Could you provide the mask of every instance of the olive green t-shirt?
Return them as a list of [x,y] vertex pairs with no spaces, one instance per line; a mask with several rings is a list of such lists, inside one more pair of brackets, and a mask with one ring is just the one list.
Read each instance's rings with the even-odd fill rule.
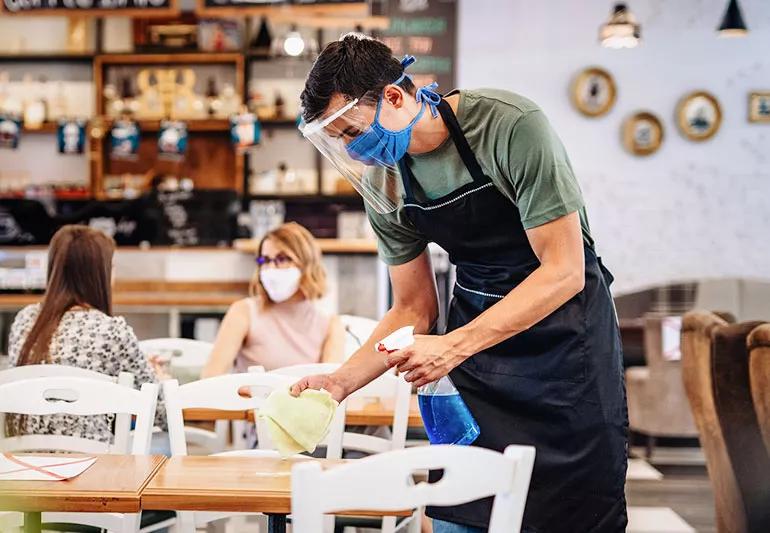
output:
[[[482,169],[498,189],[517,206],[525,229],[533,228],[573,212],[579,211],[584,243],[593,246],[581,191],[562,143],[551,127],[543,112],[532,101],[508,91],[492,89],[459,90],[459,101],[456,113],[459,124]],[[473,181],[451,139],[447,138],[440,146],[430,152],[411,156],[411,166],[416,182],[411,185],[417,201],[435,200]],[[413,226],[407,217],[401,201],[394,212],[382,215],[367,207],[368,216],[378,239],[379,256],[389,265],[403,264],[417,257],[427,247],[428,239]]]

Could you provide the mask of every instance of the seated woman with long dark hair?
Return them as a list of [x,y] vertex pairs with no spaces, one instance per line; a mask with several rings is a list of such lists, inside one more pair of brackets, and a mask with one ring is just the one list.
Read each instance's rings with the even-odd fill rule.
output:
[[[114,241],[99,231],[83,226],[63,226],[52,238],[48,253],[47,289],[41,303],[27,306],[18,313],[11,328],[9,342],[9,359],[12,366],[47,364],[74,366],[114,376],[122,372],[134,373],[137,388],[146,382],[157,383],[157,376],[150,363],[140,350],[133,330],[122,317],[112,316],[112,289]],[[9,435],[42,434],[68,435],[106,442],[111,440],[113,415],[76,416],[72,415],[20,416],[9,414],[6,418],[6,431]],[[159,408],[156,423],[165,425],[165,410]]]

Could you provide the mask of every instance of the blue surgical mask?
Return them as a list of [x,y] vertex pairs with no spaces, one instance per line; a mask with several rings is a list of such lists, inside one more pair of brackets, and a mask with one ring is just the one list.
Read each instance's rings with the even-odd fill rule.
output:
[[[380,124],[379,119],[382,103],[382,95],[378,101],[375,116],[371,125],[363,132],[346,146],[347,153],[353,159],[361,162],[369,166],[395,166],[406,153],[411,140],[411,135],[413,127],[422,116],[425,110],[426,105],[430,108],[431,114],[435,119],[438,115],[437,107],[442,97],[435,91],[438,85],[435,81],[418,89],[415,96],[416,102],[423,104],[417,115],[405,128],[395,131],[387,129]],[[401,66],[404,70],[399,78],[392,83],[397,85],[408,76],[406,69],[417,60],[412,55],[405,55],[401,62]]]
[[411,139],[412,128],[423,115],[426,104],[424,100],[418,113],[406,127],[396,131],[385,128],[379,121],[382,102],[382,97],[377,104],[376,112],[372,125],[346,145],[347,152],[351,158],[370,166],[395,166],[406,153]]

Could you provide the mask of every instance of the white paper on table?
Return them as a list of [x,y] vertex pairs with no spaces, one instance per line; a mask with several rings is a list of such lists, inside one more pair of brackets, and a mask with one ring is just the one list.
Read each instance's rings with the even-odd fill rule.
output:
[[0,480],[41,481],[53,481],[69,479],[79,475],[95,463],[96,457],[37,456],[31,455],[17,455],[3,452],[0,456]]
[[672,316],[670,317],[664,317],[662,321],[662,351],[663,359],[667,361],[677,361],[681,359],[681,351],[680,342],[681,336],[682,318],[678,316]]

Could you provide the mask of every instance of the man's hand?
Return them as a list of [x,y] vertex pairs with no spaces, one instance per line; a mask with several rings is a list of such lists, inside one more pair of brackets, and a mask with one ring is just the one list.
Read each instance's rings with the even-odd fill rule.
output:
[[399,372],[406,373],[405,379],[418,387],[434,381],[446,375],[471,355],[462,353],[457,348],[454,342],[446,335],[414,335],[415,343],[406,348],[389,354],[386,361],[388,367],[396,367]]
[[290,392],[293,396],[297,396],[303,391],[307,389],[319,390],[323,389],[329,392],[335,401],[340,402],[346,398],[348,394],[334,374],[318,375],[308,376],[303,378],[291,387]]

